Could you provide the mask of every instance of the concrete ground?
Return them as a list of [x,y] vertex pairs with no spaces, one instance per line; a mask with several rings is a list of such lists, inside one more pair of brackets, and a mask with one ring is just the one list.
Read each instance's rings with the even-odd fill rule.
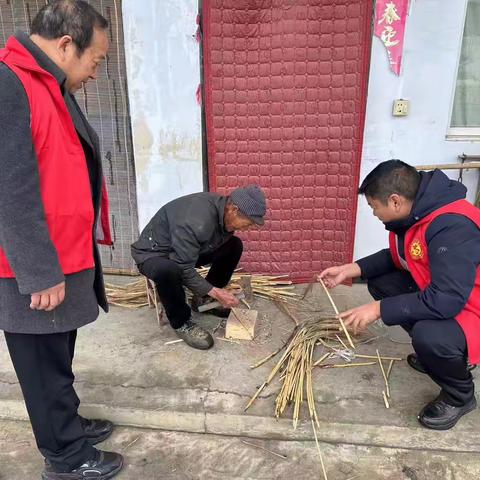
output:
[[[159,327],[151,309],[127,310],[114,307],[108,315],[102,315],[96,323],[80,330],[75,363],[76,383],[84,415],[111,419],[120,426],[103,448],[125,452],[127,467],[118,479],[290,479],[323,478],[307,410],[302,411],[303,420],[295,431],[289,418],[273,419],[274,401],[280,383],[273,382],[249,411],[243,412],[244,406],[275,365],[275,359],[252,371],[249,366],[276,349],[289,337],[294,323],[269,301],[255,300],[253,307],[260,311],[256,342],[228,342],[222,339],[225,330],[214,317],[205,315],[198,319],[212,331],[217,327],[215,348],[206,352],[194,350],[182,343],[164,344],[177,338],[168,325]],[[329,480],[399,480],[448,479],[463,480],[480,478],[479,439],[480,416],[477,411],[467,415],[452,431],[430,432],[419,425],[415,417],[422,406],[436,396],[438,389],[427,377],[412,370],[403,361],[393,367],[391,379],[391,408],[387,410],[382,400],[383,378],[377,365],[354,368],[316,370],[314,374],[315,395],[321,424],[318,433]],[[26,421],[26,416],[19,388],[2,338],[0,342],[0,420],[0,480],[30,480],[38,478],[42,463]],[[399,330],[378,326],[369,332],[377,340],[357,346],[360,353],[375,354],[377,347],[382,355],[405,357],[412,350],[407,337]],[[304,320],[331,314],[331,308],[318,284],[300,305],[297,314]],[[336,288],[332,295],[341,310],[370,301],[364,285]],[[283,458],[244,443],[245,440],[287,457]]]

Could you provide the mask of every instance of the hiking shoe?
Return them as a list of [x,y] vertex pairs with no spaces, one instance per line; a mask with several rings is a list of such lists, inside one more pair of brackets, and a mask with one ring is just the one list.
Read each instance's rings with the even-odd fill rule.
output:
[[478,406],[474,395],[472,398],[467,404],[460,406],[454,406],[447,403],[442,399],[442,393],[437,398],[425,406],[418,415],[419,422],[426,428],[437,430],[448,430],[454,426],[462,416],[472,411]]
[[81,424],[88,442],[92,445],[95,445],[106,440],[112,433],[114,428],[114,424],[110,421],[97,419],[87,419],[80,416]]
[[[426,374],[427,372],[424,366],[418,358],[417,354],[416,353],[412,353],[407,356],[407,362],[412,368],[421,373],[422,373]],[[467,366],[468,371],[471,371],[476,368],[476,365],[471,365],[473,364],[468,363]]]
[[193,295],[191,303],[191,308],[194,312],[208,314],[223,318],[227,318],[231,312],[231,308],[221,307],[216,307],[211,309],[204,312],[199,312],[198,307],[214,301],[209,295],[201,297],[202,296]]
[[207,350],[213,346],[214,342],[212,337],[208,331],[189,320],[182,327],[175,329],[177,336],[182,339],[186,343],[193,348],[203,350]]
[[117,453],[101,451],[97,450],[94,459],[89,460],[70,472],[56,472],[51,465],[47,464],[42,476],[42,480],[83,480],[87,479],[106,480],[114,477],[123,467],[123,456]]

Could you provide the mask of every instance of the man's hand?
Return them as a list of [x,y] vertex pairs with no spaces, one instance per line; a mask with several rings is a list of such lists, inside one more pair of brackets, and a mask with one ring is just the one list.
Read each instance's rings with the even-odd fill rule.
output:
[[357,263],[350,263],[339,266],[330,267],[321,272],[317,277],[318,281],[322,280],[329,289],[333,288],[348,279],[355,278],[361,276],[360,268]]
[[51,311],[53,310],[62,303],[65,297],[65,282],[60,283],[48,289],[38,292],[31,294],[31,301],[30,308],[33,310],[40,310]]
[[367,326],[374,322],[380,318],[380,301],[376,301],[349,310],[340,314],[340,316],[344,322],[345,326],[353,329],[354,334],[360,333],[367,328]]
[[240,303],[237,297],[228,291],[227,290],[214,287],[208,294],[210,296],[215,299],[222,304],[223,307],[229,308],[237,306]]

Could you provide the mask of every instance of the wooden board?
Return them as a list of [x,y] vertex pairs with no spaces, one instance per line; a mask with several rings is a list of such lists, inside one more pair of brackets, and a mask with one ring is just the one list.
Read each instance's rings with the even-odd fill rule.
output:
[[258,314],[258,311],[254,310],[235,308],[233,308],[227,320],[226,327],[225,337],[230,339],[251,340],[254,338],[255,332],[255,326]]

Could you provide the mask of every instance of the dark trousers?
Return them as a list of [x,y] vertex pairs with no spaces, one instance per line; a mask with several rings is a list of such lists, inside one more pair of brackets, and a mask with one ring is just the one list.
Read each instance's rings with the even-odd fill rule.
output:
[[[147,260],[138,266],[141,273],[155,282],[158,294],[170,323],[173,328],[179,328],[191,318],[191,310],[186,301],[181,269],[176,262],[163,257],[155,257]],[[214,287],[222,288],[227,285],[241,257],[243,250],[242,241],[237,237],[233,236],[212,254],[199,256],[196,267],[212,264],[206,278]]]
[[[458,406],[463,405],[469,401],[474,396],[474,385],[472,375],[467,369],[467,345],[465,335],[455,318],[439,320],[418,320],[414,322],[405,323],[401,325],[409,334],[412,339],[412,345],[419,359],[434,382],[442,388],[442,395],[447,403]],[[409,272],[403,271],[399,271],[368,279],[368,290],[376,301],[384,298],[418,291],[418,287]]]
[[40,335],[5,333],[6,342],[21,387],[37,445],[43,456],[60,472],[68,472],[82,464],[86,460],[94,457],[95,450],[87,441],[77,412],[80,401],[73,387],[74,377],[72,368],[77,330],[71,332]]

